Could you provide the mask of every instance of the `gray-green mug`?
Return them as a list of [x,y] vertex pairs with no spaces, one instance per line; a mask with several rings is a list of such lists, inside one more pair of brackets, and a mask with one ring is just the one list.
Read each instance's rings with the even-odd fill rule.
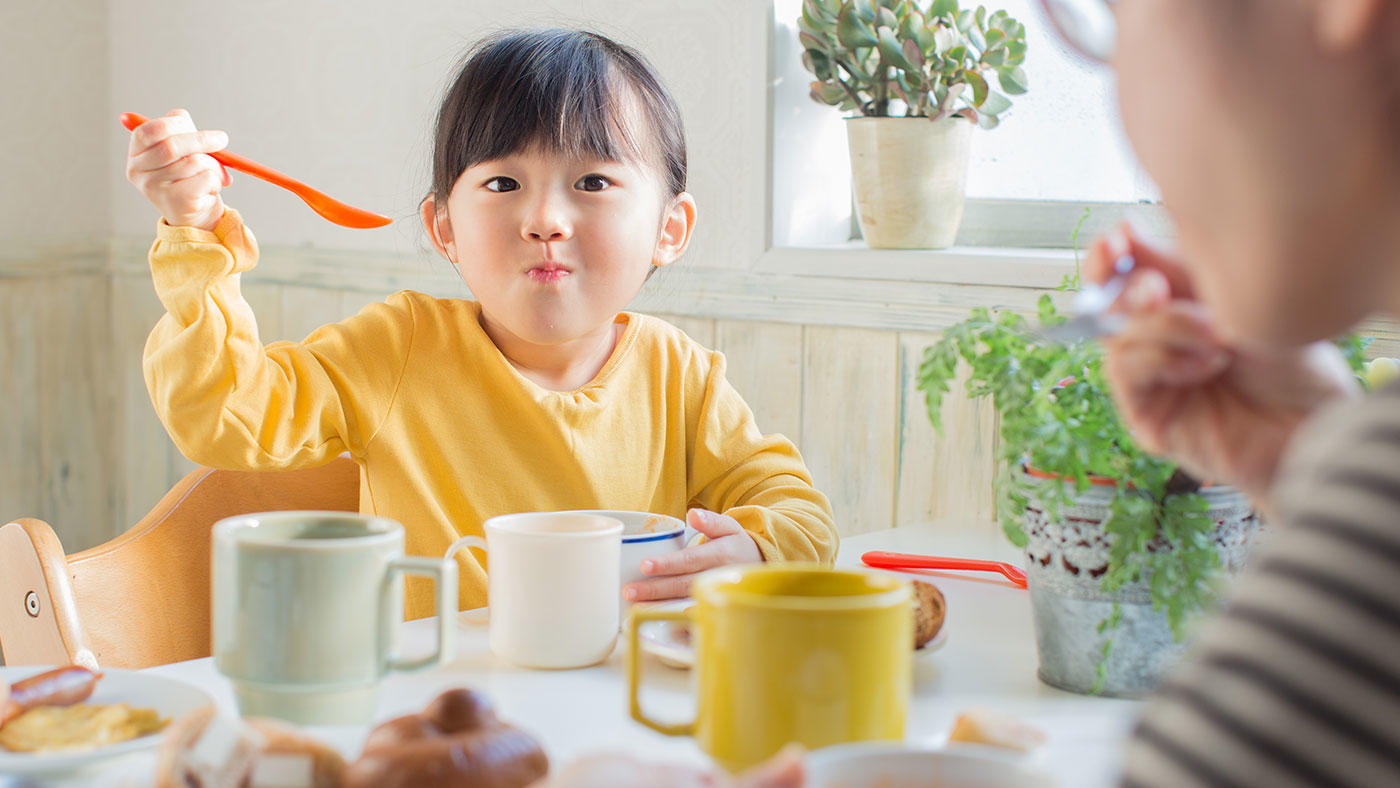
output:
[[[233,682],[241,714],[277,717],[301,724],[340,724],[369,721],[375,712],[378,684],[390,670],[413,670],[451,660],[457,597],[457,565],[453,560],[404,556],[403,526],[384,517],[342,512],[291,511],[242,515],[218,521],[213,530],[212,601],[213,652],[217,668]],[[397,653],[397,634],[403,615],[403,574],[430,575],[436,580],[437,643],[433,653],[409,659]]]

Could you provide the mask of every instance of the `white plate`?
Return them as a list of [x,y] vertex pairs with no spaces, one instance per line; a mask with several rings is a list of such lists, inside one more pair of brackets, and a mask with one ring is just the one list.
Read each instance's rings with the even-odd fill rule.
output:
[[[126,703],[134,707],[153,708],[164,719],[172,720],[197,708],[214,703],[212,698],[199,688],[178,680],[121,669],[104,669],[93,693],[84,703],[95,704]],[[91,750],[44,753],[16,753],[0,748],[0,774],[33,774],[74,770],[95,762],[152,748],[160,741],[161,735],[157,733]],[[0,668],[0,680],[11,684],[29,676],[48,671],[50,667],[17,666]]]
[[[655,656],[664,664],[675,669],[688,669],[693,667],[695,658],[693,645],[686,624],[672,621],[648,621],[640,626],[638,636],[641,650]],[[917,657],[937,651],[946,643],[949,631],[946,623],[931,640],[914,652]],[[693,599],[679,599],[650,605],[647,609],[662,610],[684,610],[695,604]]]
[[916,788],[935,785],[947,788],[1026,788],[1030,786],[1055,786],[1055,780],[1023,763],[1024,758],[1015,753],[1000,754],[989,748],[969,748],[954,745],[944,749],[889,742],[861,742],[818,749],[808,754],[806,767],[808,788]]

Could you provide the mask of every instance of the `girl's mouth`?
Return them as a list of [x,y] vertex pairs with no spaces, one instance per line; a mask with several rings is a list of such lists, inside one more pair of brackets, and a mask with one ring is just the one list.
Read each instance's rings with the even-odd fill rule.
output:
[[545,264],[531,269],[527,272],[534,281],[541,283],[551,283],[559,281],[571,274],[570,270],[562,266],[555,264]]

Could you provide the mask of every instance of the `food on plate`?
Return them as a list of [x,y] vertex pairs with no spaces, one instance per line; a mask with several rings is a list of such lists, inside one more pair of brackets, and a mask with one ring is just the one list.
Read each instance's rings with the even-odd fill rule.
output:
[[334,749],[284,723],[264,718],[241,719],[219,715],[213,706],[205,706],[186,715],[171,725],[164,738],[157,760],[156,788],[333,788],[341,783],[346,761]]
[[160,730],[166,723],[155,710],[144,708],[135,708],[125,703],[109,704],[78,704],[63,706],[41,706],[27,710],[0,729],[0,746],[10,751],[36,753],[93,749],[140,737]]
[[68,665],[25,678],[6,687],[6,696],[0,704],[0,729],[14,719],[30,710],[45,706],[66,706],[85,700],[90,696],[100,675],[82,666]]
[[524,788],[547,774],[548,761],[538,742],[530,734],[500,721],[485,696],[463,688],[443,692],[421,713],[402,716],[383,723],[370,732],[361,757],[347,768],[344,788],[445,788],[449,786],[468,788]]
[[942,628],[945,617],[945,600],[939,589],[932,584],[920,581],[914,581],[915,626],[914,649],[920,648],[935,637]]
[[1029,752],[1044,743],[1046,736],[1044,732],[1012,716],[987,709],[978,708],[965,711],[957,717],[949,737],[949,741],[984,744],[1022,752]]
[[69,665],[32,676],[9,685],[0,683],[0,748],[14,752],[38,753],[92,749],[143,736],[160,730],[166,723],[154,710],[134,707],[124,703],[103,705],[81,703],[91,696],[100,675],[82,666]]

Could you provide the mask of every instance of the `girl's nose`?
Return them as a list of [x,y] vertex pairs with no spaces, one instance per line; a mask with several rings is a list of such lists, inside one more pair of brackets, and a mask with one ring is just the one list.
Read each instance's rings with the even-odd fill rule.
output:
[[551,195],[542,195],[540,199],[533,204],[522,225],[522,234],[526,240],[537,241],[556,241],[568,239],[572,234],[572,224],[568,216],[564,201]]

